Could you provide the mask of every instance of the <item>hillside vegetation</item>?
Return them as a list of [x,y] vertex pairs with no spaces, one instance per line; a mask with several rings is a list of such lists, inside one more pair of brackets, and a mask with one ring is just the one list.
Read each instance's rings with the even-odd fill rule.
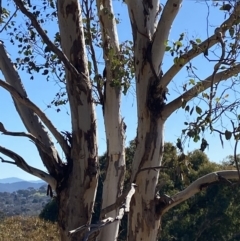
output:
[[57,225],[53,223],[45,221],[37,217],[33,217],[13,216],[15,217],[10,217],[6,218],[1,221],[0,222],[0,241],[59,241],[59,239]]

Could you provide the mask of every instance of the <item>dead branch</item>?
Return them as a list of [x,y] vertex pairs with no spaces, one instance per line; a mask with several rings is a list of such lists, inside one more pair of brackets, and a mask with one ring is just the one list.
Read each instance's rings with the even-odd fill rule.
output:
[[0,86],[7,90],[14,98],[22,104],[34,111],[39,117],[51,132],[56,139],[58,141],[66,156],[70,156],[70,148],[67,143],[63,136],[60,134],[56,128],[48,118],[45,114],[45,113],[40,110],[38,106],[37,106],[28,98],[21,95],[15,88],[4,81],[0,79]]
[[[84,225],[80,227],[73,230],[69,231],[69,235],[82,231],[83,232],[86,230],[83,240],[86,241],[87,241],[90,236],[91,235],[96,232],[100,230],[100,229],[109,225],[113,223],[122,219],[125,212],[129,212],[131,199],[135,192],[135,189],[136,185],[134,184],[132,184],[130,189],[126,197],[126,201],[125,202],[119,210],[118,216],[117,216],[114,218],[110,217],[103,220],[102,220],[96,224],[86,225]],[[90,231],[87,231],[88,230]]]
[[1,157],[0,156],[0,160],[4,163],[7,163],[12,164],[17,166],[26,172],[39,178],[51,185],[52,189],[56,190],[57,183],[55,179],[50,175],[47,173],[43,171],[33,167],[27,164],[27,163],[21,156],[10,150],[1,146],[0,147],[0,152],[5,155],[9,157],[15,161],[10,161],[6,160]]
[[34,15],[26,9],[22,1],[23,0],[14,0],[15,3],[24,15],[28,17],[30,20],[32,25],[37,31],[43,40],[53,53],[55,53],[58,57],[64,64],[67,69],[73,74],[74,74],[76,78],[83,77],[84,80],[87,84],[89,78],[83,73],[79,73],[77,69],[73,66],[65,54],[58,48],[54,45],[54,44],[49,38],[38,22]]
[[[164,75],[161,80],[161,82],[158,87],[159,89],[164,88],[168,85],[180,70],[190,61],[194,58],[201,54],[206,52],[206,50],[211,48],[213,46],[218,43],[218,40],[216,34],[214,34],[200,44],[198,46],[197,50],[193,48],[184,54],[179,57],[184,60],[184,63],[178,64],[174,64]],[[233,23],[235,22],[237,18],[240,14],[240,2],[237,2],[233,12],[227,20],[223,22],[219,28],[222,33],[223,34],[232,27]]]

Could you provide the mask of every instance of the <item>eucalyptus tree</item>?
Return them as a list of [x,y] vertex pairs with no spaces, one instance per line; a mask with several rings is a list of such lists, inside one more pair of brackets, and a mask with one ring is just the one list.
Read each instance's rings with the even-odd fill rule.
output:
[[[38,169],[32,166],[18,154],[0,145],[0,152],[13,159],[11,161],[1,158],[3,162],[9,162],[49,183],[49,188],[56,191],[59,208],[58,222],[62,241],[83,240],[97,236],[99,240],[111,241],[117,239],[120,221],[124,212],[128,212],[128,240],[156,240],[161,233],[160,224],[162,215],[173,207],[194,195],[213,182],[229,179],[238,179],[237,171],[226,171],[210,173],[198,179],[182,191],[171,196],[157,194],[162,185],[158,183],[159,173],[162,169],[164,125],[168,118],[177,110],[182,108],[191,115],[196,111],[197,119],[187,123],[183,134],[198,141],[202,132],[208,128],[219,133],[221,141],[224,135],[228,140],[233,136],[237,142],[239,135],[237,107],[239,100],[226,101],[225,94],[226,90],[234,90],[233,86],[237,85],[237,80],[231,80],[240,72],[240,65],[237,61],[239,50],[239,25],[240,5],[239,1],[217,2],[217,6],[225,16],[225,20],[217,26],[211,35],[202,41],[198,38],[189,40],[180,34],[179,39],[172,43],[168,40],[170,30],[183,2],[179,0],[167,0],[163,5],[157,0],[126,0],[122,7],[126,7],[132,30],[127,41],[119,42],[117,26],[119,19],[114,15],[113,0],[48,0],[39,1],[9,0],[7,6],[1,6],[2,30],[8,32],[9,39],[0,44],[0,68],[4,77],[0,82],[0,86],[11,94],[17,111],[28,132],[13,132],[1,123],[0,129],[3,134],[15,136],[25,136],[35,144],[47,172]],[[55,105],[68,104],[70,109],[71,133],[59,131],[42,110],[29,99],[23,84],[19,69],[29,73],[29,78],[33,79],[36,73],[41,73],[47,79],[54,75],[67,91],[59,92],[53,102]],[[129,187],[124,187],[125,165],[125,139],[126,125],[120,111],[122,94],[126,94],[131,84],[135,84],[137,108],[137,124],[136,149],[133,160]],[[100,220],[96,225],[91,222],[99,175],[97,132],[96,105],[101,105],[106,134],[107,156],[106,174],[103,186]],[[182,90],[176,98],[167,102],[166,94],[172,92],[169,86],[174,78],[184,67],[195,77],[182,86]],[[208,77],[200,78],[196,75],[192,60],[199,56],[203,56],[210,62],[214,56],[214,64],[212,72]],[[216,129],[215,123],[228,111],[237,117],[231,121],[232,129]],[[173,56],[173,65],[163,73],[162,67],[166,51]],[[19,56],[16,60],[11,59],[7,52],[11,53],[11,44],[18,44]],[[105,67],[101,75],[97,55],[97,51],[102,51]],[[206,110],[190,101],[195,98],[200,98],[205,104]],[[51,135],[59,144],[65,156],[61,158],[52,139]],[[57,33],[44,29],[47,23],[53,22]],[[207,140],[202,139],[201,151],[207,147]],[[183,144],[179,138],[177,145],[182,152]],[[224,80],[225,91],[217,89]],[[13,20],[17,15],[18,21]]]

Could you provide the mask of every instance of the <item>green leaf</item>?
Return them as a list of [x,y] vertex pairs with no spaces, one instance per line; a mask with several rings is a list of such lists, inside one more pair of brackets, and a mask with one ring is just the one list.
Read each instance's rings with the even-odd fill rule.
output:
[[233,27],[232,26],[229,30],[229,33],[232,38],[233,38],[235,31]]
[[49,71],[48,71],[46,68],[42,74],[43,75],[47,75]]
[[178,57],[175,57],[174,60],[174,64],[178,64]]
[[181,42],[182,41],[176,41],[175,44],[176,45],[181,47],[182,46],[183,46]]
[[223,6],[219,9],[225,11],[231,11],[229,10],[233,7],[229,4],[223,4]]
[[200,107],[196,106],[196,112],[200,115],[202,113],[202,109]]
[[232,133],[230,131],[226,130],[225,132],[225,136],[226,140],[230,140],[231,139]]
[[194,137],[193,141],[196,142],[198,142],[200,139],[199,135],[198,135],[194,136]]
[[206,93],[202,93],[202,96],[207,99],[209,99],[209,95]]
[[189,111],[190,108],[188,104],[185,108],[185,111]]
[[197,38],[199,39],[194,40],[196,41],[196,43],[200,44],[202,42],[201,39]]
[[168,51],[172,48],[170,46],[166,46],[165,51]]
[[195,85],[195,80],[194,79],[190,79],[189,82],[190,84]]
[[185,102],[187,101],[183,99],[182,102],[182,108],[185,108],[187,102]]
[[194,108],[193,106],[190,112],[190,115],[192,115]]

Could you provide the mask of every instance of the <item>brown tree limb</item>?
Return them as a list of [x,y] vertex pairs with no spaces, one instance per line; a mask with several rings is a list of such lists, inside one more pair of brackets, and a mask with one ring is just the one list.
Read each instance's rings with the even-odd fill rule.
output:
[[[198,45],[198,48],[193,48],[186,53],[180,56],[180,58],[184,60],[184,63],[178,64],[174,64],[164,75],[161,80],[161,82],[158,87],[159,89],[164,88],[168,85],[180,70],[190,61],[194,58],[203,53],[205,53],[205,51],[213,46],[219,42],[216,33]],[[228,19],[223,22],[219,28],[219,29],[222,33],[223,34],[232,27],[237,18],[240,14],[240,2],[237,2],[233,12]]]
[[228,180],[236,180],[236,182],[239,178],[238,173],[238,171],[232,170],[223,170],[225,171],[221,171],[210,173],[202,177],[201,177],[192,183],[185,189],[181,191],[170,197],[169,198],[169,202],[163,204],[165,205],[161,207],[162,203],[161,199],[162,198],[158,199],[159,203],[159,210],[157,207],[158,213],[159,214],[163,214],[173,207],[179,204],[193,196],[203,190],[203,188],[206,188],[211,185],[215,183],[225,182],[226,183],[230,184],[232,183]]
[[87,76],[83,73],[79,73],[77,69],[72,65],[70,61],[64,53],[58,48],[55,45],[49,38],[38,22],[33,13],[32,13],[26,9],[22,0],[14,0],[15,3],[22,13],[30,19],[32,25],[36,30],[41,37],[44,42],[49,48],[52,52],[56,54],[58,57],[64,64],[67,69],[78,78],[81,74],[81,78],[84,77],[83,79],[84,79],[87,84],[88,80],[88,76]]
[[0,147],[0,152],[5,155],[9,157],[15,161],[10,161],[6,160],[1,157],[0,156],[0,160],[4,163],[7,163],[15,165],[22,169],[24,171],[41,179],[51,185],[52,189],[56,190],[57,182],[52,176],[47,173],[43,171],[33,167],[27,164],[27,163],[21,156],[10,150],[1,146]]
[[24,97],[18,92],[17,92],[15,88],[4,81],[0,79],[0,86],[7,90],[14,98],[22,104],[24,105],[35,112],[47,127],[51,132],[57,141],[58,141],[66,156],[70,156],[70,148],[67,143],[67,142],[64,138],[48,118],[45,114],[45,113],[41,111],[39,107],[34,104],[29,98],[25,97]]
[[[197,83],[196,85],[169,103],[164,107],[163,116],[165,118],[169,117],[175,110],[179,109],[182,105],[183,101],[186,102],[190,101],[191,99],[195,97],[200,93],[211,87],[212,81],[212,75],[209,76],[209,77],[202,81]],[[216,74],[214,78],[214,84],[218,83],[231,77],[238,74],[240,71],[240,64],[238,64],[224,71],[222,71]]]

